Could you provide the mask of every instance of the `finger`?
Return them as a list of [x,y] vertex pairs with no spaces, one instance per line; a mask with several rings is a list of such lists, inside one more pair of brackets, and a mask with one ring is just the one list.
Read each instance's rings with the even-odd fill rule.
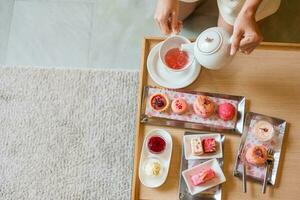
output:
[[160,26],[159,21],[157,17],[155,17],[154,20],[156,25],[160,28]]
[[262,41],[262,37],[260,35],[256,34],[246,34],[244,38],[242,39],[240,43],[240,47],[245,46],[247,46],[251,44],[255,44],[257,45]]
[[242,33],[239,31],[234,31],[232,38],[233,36],[233,38],[231,46],[230,55],[234,55],[237,51],[239,49],[239,45],[242,38]]
[[255,47],[251,47],[253,48],[250,48],[246,50],[246,54],[251,54],[255,49]]
[[240,43],[240,49],[247,51],[249,50],[247,49],[252,49],[258,46],[259,44],[259,42],[258,41],[254,41],[253,39],[248,37],[247,39],[246,37],[242,39]]
[[156,24],[159,28],[162,33],[165,34],[162,26],[161,25],[160,20],[162,20],[158,17],[155,17],[155,20],[154,20]]
[[159,24],[161,31],[162,29],[163,34],[167,35],[171,33],[169,32],[171,32],[168,22],[167,18],[166,20],[160,21]]
[[175,12],[172,12],[171,20],[171,24],[172,32],[177,33],[178,31],[178,13],[174,11]]
[[182,27],[182,22],[178,20],[177,27],[175,31],[172,32],[175,33],[177,34],[181,31]]
[[250,49],[258,47],[257,46],[257,44],[253,43],[254,44],[249,44],[242,46],[240,46],[240,49],[243,51],[248,51]]
[[256,47],[256,45],[252,45],[252,46],[247,47],[249,48],[240,49],[241,52],[247,55],[251,53]]
[[239,44],[240,48],[248,46],[253,44],[254,41],[248,36],[247,36],[243,38],[242,38],[240,42],[240,46]]
[[183,26],[183,22],[181,21],[179,21],[178,28],[178,32],[180,32],[182,30]]
[[163,16],[155,16],[155,21],[157,25],[158,25],[160,29],[163,34],[169,34],[170,32],[170,30],[168,26],[168,18]]

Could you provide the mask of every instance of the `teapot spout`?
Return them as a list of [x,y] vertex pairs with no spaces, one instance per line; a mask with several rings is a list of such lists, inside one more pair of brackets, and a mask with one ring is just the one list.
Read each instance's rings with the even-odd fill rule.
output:
[[194,44],[196,43],[183,43],[185,44],[181,44],[180,49],[180,50],[184,51],[193,52],[194,50]]

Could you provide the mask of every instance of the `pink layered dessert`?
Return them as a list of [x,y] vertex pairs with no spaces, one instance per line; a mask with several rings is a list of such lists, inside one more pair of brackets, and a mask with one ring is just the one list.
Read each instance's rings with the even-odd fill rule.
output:
[[215,172],[211,169],[208,169],[204,170],[197,174],[191,176],[191,180],[193,185],[196,186],[204,183],[210,180],[211,180],[216,177],[216,176]]

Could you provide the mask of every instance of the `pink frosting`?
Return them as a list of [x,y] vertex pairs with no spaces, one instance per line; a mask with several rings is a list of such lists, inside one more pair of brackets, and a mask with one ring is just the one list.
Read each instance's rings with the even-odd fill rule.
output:
[[184,99],[180,98],[176,98],[178,99],[173,100],[171,106],[172,109],[174,113],[178,114],[182,114],[186,112],[188,108],[188,104],[187,103]]
[[191,180],[193,185],[196,186],[206,182],[212,179],[216,176],[214,171],[211,169],[207,169],[197,174],[191,176]]
[[249,163],[255,165],[260,165],[264,164],[267,158],[267,151],[265,147],[263,146],[253,146],[249,148],[246,153],[246,159],[248,162]]
[[218,113],[220,118],[226,121],[231,120],[234,118],[236,111],[235,107],[232,104],[228,103],[224,103],[220,105],[219,105],[218,109]]
[[193,108],[196,114],[204,118],[208,118],[210,116],[214,113],[214,104],[208,97],[200,95],[200,96],[197,97],[193,105]]

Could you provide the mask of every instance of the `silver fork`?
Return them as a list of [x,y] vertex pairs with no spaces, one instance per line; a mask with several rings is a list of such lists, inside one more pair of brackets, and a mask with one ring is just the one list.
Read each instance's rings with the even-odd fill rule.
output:
[[274,152],[273,149],[269,148],[267,152],[266,170],[265,171],[264,181],[263,182],[262,193],[265,194],[266,190],[267,183],[270,172],[271,165],[272,165],[274,160],[273,156]]

